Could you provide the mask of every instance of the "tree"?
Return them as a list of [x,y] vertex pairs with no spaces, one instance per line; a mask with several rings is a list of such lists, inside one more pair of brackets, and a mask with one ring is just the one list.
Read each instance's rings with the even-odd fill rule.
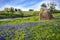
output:
[[55,10],[56,4],[54,3],[50,3],[50,8],[49,9],[52,14],[56,9]]
[[12,7],[8,9],[10,13],[12,13],[13,15],[14,11],[14,8]]
[[12,13],[13,15],[14,9],[13,7],[9,7],[11,8],[6,8],[3,10],[7,13]]
[[4,12],[7,13],[9,13],[8,8],[4,8]]
[[29,11],[35,11],[33,9],[29,9]]
[[15,12],[17,12],[17,8],[15,8]]
[[[51,14],[52,13],[56,10],[55,6],[56,8],[56,4],[53,2],[49,3],[46,4],[44,2],[41,6],[41,8],[50,10]],[[49,8],[48,9],[48,7],[49,7]]]
[[41,6],[41,8],[47,8],[46,4],[44,2]]
[[23,13],[21,9],[17,9],[17,12],[20,13],[20,16],[23,17]]

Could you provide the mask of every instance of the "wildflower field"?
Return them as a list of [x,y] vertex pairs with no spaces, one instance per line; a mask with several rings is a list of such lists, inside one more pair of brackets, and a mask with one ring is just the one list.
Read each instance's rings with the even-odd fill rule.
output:
[[58,14],[53,14],[54,18],[51,20],[39,20],[39,16],[33,16],[25,18],[20,18],[9,20],[4,21],[0,21],[0,40],[60,40],[60,13],[56,13]]

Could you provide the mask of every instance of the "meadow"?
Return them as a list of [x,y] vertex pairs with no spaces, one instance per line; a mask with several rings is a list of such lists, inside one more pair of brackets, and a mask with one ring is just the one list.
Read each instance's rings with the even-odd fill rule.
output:
[[51,14],[55,17],[51,20],[40,20],[39,17],[40,19],[39,14],[38,12],[36,15],[31,16],[32,15],[31,12],[23,12],[26,13],[23,15],[27,15],[25,14],[29,15],[31,15],[29,17],[25,17],[21,18],[23,17],[17,18],[11,19],[13,20],[0,21],[0,40],[60,40],[60,13],[57,13]]

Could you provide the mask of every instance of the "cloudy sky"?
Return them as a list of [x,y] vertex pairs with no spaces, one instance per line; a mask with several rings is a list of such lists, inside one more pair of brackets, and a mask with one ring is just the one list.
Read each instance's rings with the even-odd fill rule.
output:
[[60,0],[0,0],[0,10],[1,10],[6,7],[10,7],[19,8],[23,10],[34,9],[35,10],[39,10],[40,9],[40,5],[43,3],[47,3],[52,2],[58,3],[57,4],[56,8],[59,9],[60,7]]

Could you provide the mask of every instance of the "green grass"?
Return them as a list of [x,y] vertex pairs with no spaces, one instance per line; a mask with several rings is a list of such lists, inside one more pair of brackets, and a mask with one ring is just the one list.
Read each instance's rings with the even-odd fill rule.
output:
[[[52,22],[56,20],[59,21],[60,20],[60,18],[58,18],[58,17],[60,17],[60,13],[57,13],[57,14],[53,14],[54,17],[54,19],[51,20],[41,20],[39,19],[39,16],[31,16],[31,17],[25,17],[25,18],[17,18],[17,19],[13,19],[14,20],[0,21],[0,24],[7,24],[7,23],[11,23],[11,24],[24,23],[24,22]],[[57,18],[56,18],[57,17]]]
[[29,39],[28,36],[26,40],[40,40],[38,39],[43,40],[60,40],[59,36],[60,38],[59,34],[60,36],[59,29],[60,31],[59,25],[55,23],[50,23],[52,24],[49,23],[44,25],[39,25],[32,27],[28,28],[28,30],[26,30],[28,34],[27,35],[31,37]]
[[[28,22],[43,22],[43,24],[39,24],[35,26],[32,26],[32,27],[28,25],[28,27],[27,28],[19,27],[18,28],[16,27],[18,29],[14,29],[15,27],[14,25],[13,29],[6,29],[3,31],[0,30],[0,34],[3,34],[5,31],[6,35],[4,39],[7,40],[11,40],[9,39],[16,40],[25,40],[23,39],[28,40],[60,40],[60,20],[59,16],[60,18],[60,13],[57,14],[53,14],[54,18],[55,19],[49,20],[39,20],[39,16],[33,16],[25,18],[19,18],[11,20],[4,21],[0,21],[0,25],[7,24],[7,23],[14,24]],[[7,32],[13,32],[15,34],[10,34]]]
[[19,18],[11,20],[4,21],[0,21],[0,24],[12,23],[16,24],[17,23],[29,22],[34,22],[39,21],[39,17],[37,15],[36,17],[34,16],[30,17],[24,18]]
[[[5,40],[10,40],[10,39],[13,39],[13,40],[24,40],[25,39],[25,40],[60,40],[60,25],[59,24],[60,22],[45,22],[44,24],[41,25],[41,24],[39,24],[35,26],[30,26],[28,25],[28,27],[27,28],[23,28],[23,27],[18,27],[18,29],[6,29],[3,31],[0,30],[0,34],[3,34],[5,31],[6,35],[5,38],[4,38]],[[8,32],[13,32],[14,34],[10,34]],[[17,27],[16,28],[17,28]]]

